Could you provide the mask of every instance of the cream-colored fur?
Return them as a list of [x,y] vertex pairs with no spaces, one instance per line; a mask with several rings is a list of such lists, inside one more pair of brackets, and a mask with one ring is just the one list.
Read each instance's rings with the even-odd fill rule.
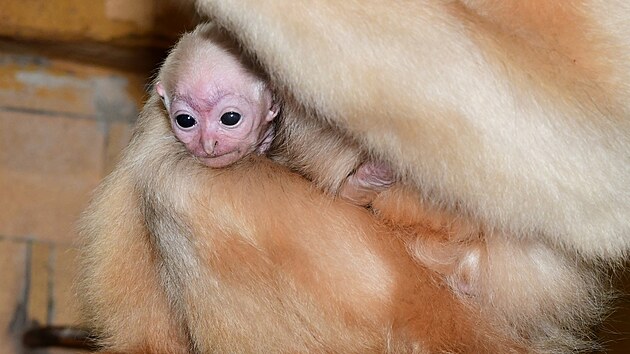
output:
[[421,190],[425,201],[471,217],[510,238],[534,240],[589,260],[619,261],[630,248],[630,35],[630,6],[625,0],[556,2],[542,0],[416,1],[197,0],[198,9],[232,32],[268,72],[274,85],[295,97],[297,104],[317,113],[356,140],[377,158],[385,159]]
[[254,156],[225,169],[210,169],[194,160],[170,130],[168,116],[154,92],[141,114],[135,134],[119,165],[98,190],[82,221],[81,228],[84,243],[79,292],[88,320],[107,351],[121,353],[354,353],[520,352],[526,346],[541,342],[539,338],[512,337],[492,318],[488,318],[457,300],[433,272],[416,263],[406,249],[407,240],[415,237],[395,228],[387,228],[365,209],[330,197],[313,187],[309,181],[264,157]]
[[[580,334],[599,318],[604,290],[592,260],[616,261],[625,254],[628,243],[628,135],[628,39],[623,38],[629,6],[620,2],[548,3],[543,1],[395,2],[217,1],[199,0],[199,7],[233,32],[259,61],[284,99],[287,122],[300,122],[301,114],[310,123],[301,127],[284,126],[285,137],[300,136],[296,150],[283,161],[332,191],[365,156],[389,160],[400,175],[414,186],[413,191],[384,196],[374,210],[390,227],[385,227],[362,210],[324,197],[298,177],[268,162],[251,161],[225,171],[210,171],[194,164],[169,133],[164,114],[154,94],[140,119],[139,128],[119,167],[99,191],[82,224],[86,245],[81,290],[87,312],[112,349],[123,352],[256,351],[302,350],[349,352],[520,351],[555,352],[581,349]],[[433,274],[412,261],[411,256],[442,275],[460,297],[455,302]],[[264,213],[248,213],[250,209],[271,211],[277,220]],[[304,138],[310,126],[314,139]]]
[[460,300],[480,310],[481,315],[514,338],[529,338],[528,347],[535,352],[556,352],[588,350],[593,348],[588,341],[593,326],[605,315],[607,302],[610,298],[604,275],[598,267],[558,252],[548,245],[528,239],[515,239],[482,226],[456,214],[430,208],[417,202],[420,198],[413,189],[402,185],[397,185],[379,194],[373,202],[372,207],[376,215],[394,228],[400,228],[415,236],[408,244],[408,249],[414,257],[427,267],[440,273]]

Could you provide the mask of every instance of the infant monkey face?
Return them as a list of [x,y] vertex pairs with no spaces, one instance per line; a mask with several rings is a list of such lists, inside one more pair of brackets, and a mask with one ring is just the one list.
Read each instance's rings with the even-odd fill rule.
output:
[[172,96],[167,93],[161,83],[157,83],[157,90],[166,107],[174,134],[185,146],[187,150],[201,162],[207,166],[215,168],[221,168],[229,166],[252,152],[264,152],[269,145],[267,140],[271,139],[273,130],[270,124],[278,112],[272,104],[270,91],[255,89],[259,86],[244,87],[236,84],[217,87],[215,82],[199,80],[195,85],[177,85]]
[[239,160],[248,154],[252,153],[260,143],[261,138],[269,123],[265,119],[265,112],[261,112],[258,106],[246,98],[236,94],[226,94],[211,102],[199,98],[177,97],[172,101],[170,119],[172,128],[176,137],[185,145],[188,151],[206,165],[215,168],[225,167]]

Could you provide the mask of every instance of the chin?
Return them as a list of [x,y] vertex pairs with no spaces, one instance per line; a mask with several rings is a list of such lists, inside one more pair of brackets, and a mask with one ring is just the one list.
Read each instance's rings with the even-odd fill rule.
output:
[[206,166],[213,168],[224,168],[229,166],[233,164],[242,158],[235,150],[234,152],[230,152],[217,156],[207,157],[209,156],[197,156],[197,159]]

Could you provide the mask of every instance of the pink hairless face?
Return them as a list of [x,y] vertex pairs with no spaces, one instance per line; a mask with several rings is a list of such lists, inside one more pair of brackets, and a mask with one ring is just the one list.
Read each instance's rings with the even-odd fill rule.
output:
[[263,153],[268,147],[273,136],[273,127],[270,123],[278,113],[278,107],[273,104],[271,94],[261,82],[237,75],[230,71],[231,75],[216,69],[212,76],[202,78],[180,77],[172,93],[166,91],[159,81],[156,88],[167,109],[174,134],[198,160],[209,167],[220,168],[228,166],[253,152]]

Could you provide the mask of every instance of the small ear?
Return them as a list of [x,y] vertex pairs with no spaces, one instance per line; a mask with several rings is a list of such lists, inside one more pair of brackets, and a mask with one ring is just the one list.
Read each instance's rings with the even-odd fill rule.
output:
[[277,103],[272,103],[272,106],[271,106],[267,115],[266,120],[268,122],[272,121],[279,113],[280,111],[280,105]]
[[158,81],[155,86],[156,91],[162,100],[162,101],[167,109],[167,110],[170,109],[170,103],[163,86],[161,82],[159,81]]
[[165,94],[163,86],[161,83],[161,81],[158,81],[155,86],[156,91],[161,98],[164,99]]

